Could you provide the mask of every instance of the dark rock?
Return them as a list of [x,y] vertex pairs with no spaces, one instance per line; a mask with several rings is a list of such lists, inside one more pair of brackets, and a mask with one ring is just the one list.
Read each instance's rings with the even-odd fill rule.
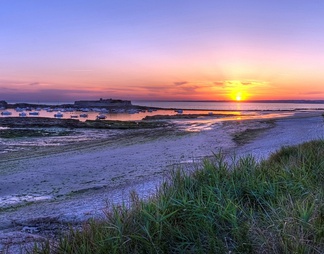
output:
[[80,121],[76,119],[61,119],[55,118],[33,117],[28,117],[24,118],[18,117],[6,117],[4,118],[0,118],[0,126],[4,127],[17,128],[30,128],[35,127],[46,128],[50,127],[73,128],[86,128],[109,129],[139,129],[154,128],[165,127],[170,125],[170,123],[163,121],[123,121],[101,120],[88,120],[84,122]]

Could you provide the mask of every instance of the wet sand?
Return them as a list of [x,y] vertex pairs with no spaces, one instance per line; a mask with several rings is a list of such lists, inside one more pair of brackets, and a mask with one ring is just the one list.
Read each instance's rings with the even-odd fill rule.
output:
[[[13,158],[3,158],[0,164],[0,252],[10,246],[9,251],[14,252],[14,247],[20,244],[53,234],[55,230],[61,229],[70,224],[78,224],[90,218],[103,216],[103,211],[113,204],[128,203],[130,191],[135,190],[143,198],[153,194],[161,181],[167,177],[170,170],[179,167],[189,170],[193,169],[193,162],[199,163],[205,156],[211,156],[220,149],[226,154],[240,156],[250,154],[254,155],[257,159],[267,158],[270,154],[285,145],[294,145],[307,141],[324,137],[324,132],[322,112],[307,112],[296,114],[290,117],[267,121],[263,119],[212,122],[207,129],[197,132],[184,132],[180,130],[151,130],[127,132],[109,140],[81,143],[77,145],[32,151],[29,156],[23,155],[17,155]],[[233,141],[233,136],[248,129],[263,129],[257,136],[250,138],[239,144]]]

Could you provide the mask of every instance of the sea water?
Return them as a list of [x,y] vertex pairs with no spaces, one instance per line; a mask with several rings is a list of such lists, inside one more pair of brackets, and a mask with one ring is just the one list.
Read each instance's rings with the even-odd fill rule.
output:
[[[182,109],[184,114],[217,114],[221,113],[226,114],[232,114],[232,117],[209,117],[194,119],[174,119],[173,121],[181,131],[196,132],[212,129],[213,125],[225,120],[259,119],[263,119],[293,115],[297,111],[305,111],[324,110],[324,103],[304,102],[226,102],[204,101],[133,101],[132,104],[136,105],[162,109],[151,112],[152,111],[140,112],[135,114],[123,113],[106,114],[106,120],[120,120],[124,121],[131,120],[140,120],[147,116],[158,115],[173,115],[177,114],[174,109]],[[0,155],[6,153],[23,150],[35,147],[39,147],[58,146],[78,142],[96,140],[100,141],[111,137],[111,135],[116,135],[117,130],[85,130],[75,130],[72,135],[64,136],[24,138],[13,138],[15,139],[0,138]],[[41,110],[38,117],[54,117],[55,112],[48,112]],[[71,115],[79,114],[83,112],[63,112],[63,118],[71,118]],[[87,119],[94,120],[98,114],[97,112],[88,112],[89,116]],[[10,117],[20,115],[14,109],[10,109],[13,115],[7,116],[0,115],[0,117]],[[85,119],[79,118],[79,120],[87,120]],[[0,132],[3,127],[0,126]]]
[[[133,121],[140,120],[147,116],[158,115],[172,115],[177,114],[172,109],[183,109],[185,114],[195,114],[206,113],[209,111],[215,113],[219,113],[219,111],[225,111],[228,113],[245,114],[249,111],[254,111],[258,112],[267,111],[292,111],[301,110],[305,111],[310,110],[324,110],[324,101],[268,101],[246,102],[222,101],[144,101],[132,101],[133,105],[143,106],[161,109],[157,111],[151,111],[132,113],[125,112],[111,113],[106,113],[106,120],[110,120]],[[86,119],[95,120],[99,113],[97,112],[92,111],[87,112],[88,116],[87,118],[77,118],[81,121],[85,121]],[[79,116],[82,112],[74,111],[72,112],[63,112],[63,119],[67,119],[75,116]],[[40,110],[38,117],[54,117],[55,112],[47,112],[44,110]],[[5,110],[0,110],[0,113],[4,111],[11,111],[11,116],[0,115],[0,117],[18,117],[20,113],[13,109],[9,109]],[[46,105],[61,105],[59,104],[53,104],[46,102],[38,102],[39,104]],[[30,112],[26,112],[28,118]],[[67,103],[60,103],[62,104],[68,104]]]
[[232,111],[263,111],[267,110],[271,111],[286,110],[324,110],[324,101],[290,101],[282,102],[274,101],[252,102],[236,102],[228,101],[224,102],[214,101],[134,101],[133,104],[136,105],[151,107],[168,108],[186,109],[203,110],[209,110]]

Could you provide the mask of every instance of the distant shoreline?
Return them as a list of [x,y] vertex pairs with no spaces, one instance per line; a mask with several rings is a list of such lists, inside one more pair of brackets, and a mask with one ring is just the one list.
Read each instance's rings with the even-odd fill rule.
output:
[[[324,99],[315,100],[299,99],[301,100],[296,99],[288,100],[244,100],[240,101],[230,100],[150,100],[146,100],[143,99],[139,100],[130,100],[133,102],[219,102],[240,103],[307,103],[324,104]],[[28,104],[32,104],[57,105],[68,104],[72,104],[75,102],[73,101],[61,101],[63,102],[57,101],[7,101],[8,104],[19,104],[24,103]]]
[[[69,102],[12,102],[0,101],[0,109],[31,108],[64,108],[79,109],[85,107],[77,102],[89,102],[88,108],[124,109],[147,110],[151,109],[176,110],[180,109],[183,110],[189,110],[196,111],[194,110],[215,111],[239,111],[243,112],[254,111],[282,111],[289,110],[287,111],[301,110],[324,110],[324,100],[249,100],[241,101],[219,100],[139,100],[131,101],[119,99],[104,99],[100,98],[99,100],[88,100]],[[108,105],[104,104],[108,100]],[[111,101],[119,103],[109,103]]]
[[318,104],[324,104],[324,100],[243,100],[239,101],[231,100],[136,100],[134,101],[143,102],[194,102],[213,102],[217,103],[221,102],[228,103],[293,103]]

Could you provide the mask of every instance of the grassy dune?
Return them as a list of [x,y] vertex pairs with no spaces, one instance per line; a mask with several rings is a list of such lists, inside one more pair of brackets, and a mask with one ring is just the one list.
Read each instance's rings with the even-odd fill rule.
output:
[[34,253],[202,253],[324,253],[324,141],[313,141],[294,147],[285,147],[265,161],[258,163],[250,156],[240,158],[227,162],[222,154],[216,154],[212,160],[206,160],[201,168],[189,175],[180,170],[174,172],[167,183],[162,186],[155,197],[148,201],[141,201],[133,194],[133,205],[129,208],[122,206],[116,207],[106,213],[106,218],[101,221],[92,221],[84,225],[81,231],[71,230],[70,234],[61,238],[56,244],[50,243],[44,244],[41,250],[35,248]]

